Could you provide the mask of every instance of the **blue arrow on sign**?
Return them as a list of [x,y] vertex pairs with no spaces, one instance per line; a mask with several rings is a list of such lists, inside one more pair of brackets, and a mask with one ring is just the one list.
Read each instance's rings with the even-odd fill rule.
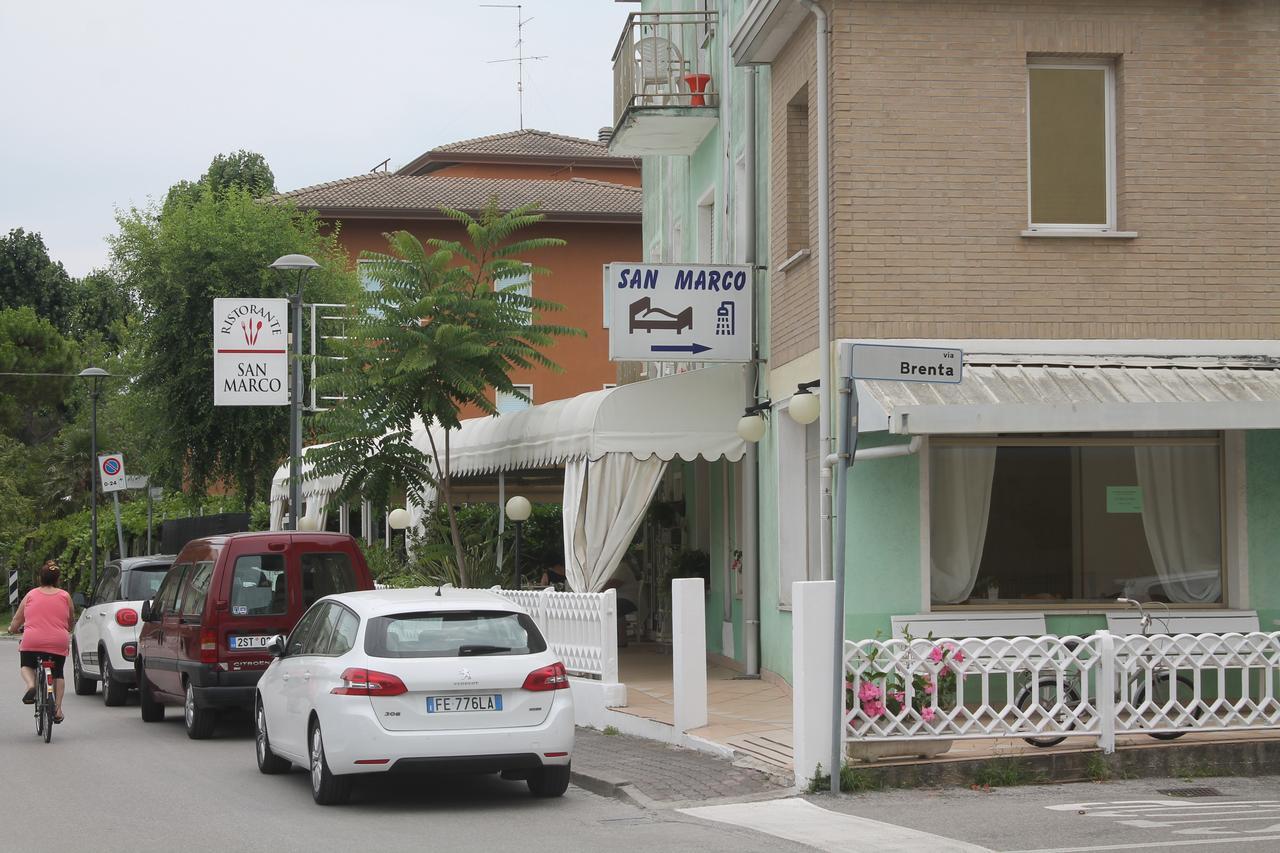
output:
[[709,351],[711,347],[695,343],[684,345],[655,345],[651,346],[651,352],[686,352],[694,355]]

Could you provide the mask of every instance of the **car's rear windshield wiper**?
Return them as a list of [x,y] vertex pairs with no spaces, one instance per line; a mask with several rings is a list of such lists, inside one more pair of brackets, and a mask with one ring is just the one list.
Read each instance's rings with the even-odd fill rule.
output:
[[504,647],[493,645],[473,644],[459,646],[459,655],[464,656],[481,655],[506,652],[512,651],[511,647]]

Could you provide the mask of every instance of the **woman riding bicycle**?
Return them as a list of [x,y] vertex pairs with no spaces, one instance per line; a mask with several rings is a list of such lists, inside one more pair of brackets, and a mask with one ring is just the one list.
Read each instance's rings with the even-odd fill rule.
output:
[[60,569],[53,560],[47,560],[40,571],[40,586],[28,592],[20,604],[8,629],[9,633],[24,632],[19,646],[21,673],[27,689],[22,701],[27,704],[34,704],[36,689],[36,668],[41,657],[49,657],[53,662],[56,708],[54,722],[61,723],[63,719],[62,703],[65,685],[63,670],[70,643],[70,635],[74,627],[74,610],[71,598],[66,591],[58,588]]

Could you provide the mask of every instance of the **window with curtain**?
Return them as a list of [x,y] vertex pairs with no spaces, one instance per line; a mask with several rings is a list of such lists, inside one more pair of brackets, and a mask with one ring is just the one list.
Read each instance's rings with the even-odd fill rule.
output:
[[1033,60],[1028,66],[1029,223],[1031,228],[1104,230],[1114,227],[1114,69],[1110,63],[1071,64],[1069,60]]
[[1222,444],[1220,434],[1151,436],[1109,434],[1092,436],[1027,436],[1000,438],[933,439],[929,453],[930,595],[935,606],[1052,603],[1110,603],[1120,596],[1172,604],[1211,605],[1223,602]]

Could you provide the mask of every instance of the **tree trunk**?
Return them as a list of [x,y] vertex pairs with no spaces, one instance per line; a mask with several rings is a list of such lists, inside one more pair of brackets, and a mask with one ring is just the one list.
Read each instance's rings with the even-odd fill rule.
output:
[[467,587],[468,581],[465,550],[461,538],[451,494],[451,477],[449,467],[450,432],[447,428],[444,432],[444,444],[445,450],[443,467],[444,475],[441,481],[441,493],[445,501],[449,523],[451,537],[455,551],[455,557],[457,562],[460,586]]

